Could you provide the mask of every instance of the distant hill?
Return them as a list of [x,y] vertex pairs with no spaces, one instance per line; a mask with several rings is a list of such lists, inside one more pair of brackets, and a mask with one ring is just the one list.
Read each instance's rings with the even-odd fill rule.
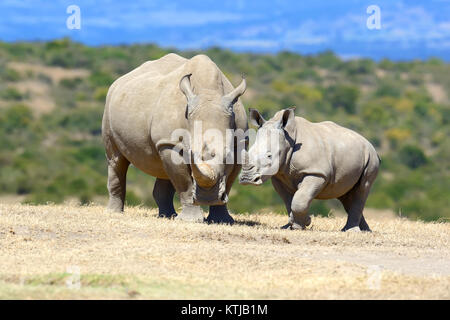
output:
[[[268,118],[281,108],[296,105],[298,115],[313,121],[331,120],[360,132],[374,144],[382,158],[381,171],[368,201],[369,207],[387,209],[409,217],[430,220],[450,217],[449,193],[450,189],[450,65],[438,59],[423,61],[395,62],[384,60],[377,62],[367,59],[343,61],[330,51],[308,56],[287,52],[272,55],[235,53],[216,47],[203,52],[211,57],[236,86],[242,74],[246,75],[249,89],[242,98],[245,106],[258,108]],[[89,47],[66,39],[48,42],[18,43],[0,43],[0,197],[15,195],[22,201],[34,203],[59,202],[74,198],[84,203],[106,199],[106,164],[101,137],[101,121],[105,97],[109,86],[115,79],[146,61],[156,59],[172,51],[189,58],[200,52],[166,49],[151,45]],[[230,208],[235,212],[254,212],[265,208],[281,212],[285,211],[282,202],[269,183],[259,188],[244,187],[237,184],[230,194]],[[151,194],[153,179],[134,169],[129,171],[127,202],[155,206]],[[327,215],[331,209],[341,208],[335,201],[322,202],[314,201],[311,213]]]

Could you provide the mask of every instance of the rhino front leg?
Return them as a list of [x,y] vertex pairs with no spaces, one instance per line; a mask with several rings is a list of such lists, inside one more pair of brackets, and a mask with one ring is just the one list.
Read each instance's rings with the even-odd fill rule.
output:
[[371,230],[366,221],[363,215],[363,210],[372,185],[377,175],[379,162],[377,159],[369,163],[358,183],[346,194],[339,198],[345,209],[348,215],[348,218],[346,224],[341,231],[366,231],[370,232]]
[[[177,220],[179,220],[191,222],[198,222],[196,223],[204,222],[204,219],[203,212],[200,206],[195,205],[187,203],[183,204],[183,200],[182,203],[182,212],[174,218]],[[181,200],[181,196],[180,194],[180,198]]]
[[180,154],[170,148],[163,148],[159,151],[164,168],[169,178],[171,183],[179,195],[182,206],[182,212],[176,216],[175,220],[180,220],[194,222],[203,222],[204,220],[203,212],[201,207],[193,204],[193,194],[192,181],[189,166],[184,163]]
[[299,186],[292,199],[290,216],[289,217],[289,224],[284,227],[289,227],[292,229],[303,229],[311,223],[311,219],[308,214],[308,210],[312,201],[322,190],[325,185],[325,180],[323,177],[313,176],[305,176]]
[[[284,202],[288,215],[290,215],[291,211],[291,206],[293,197],[293,193],[288,191],[285,186],[279,179],[274,176],[271,179],[272,184],[275,190],[280,196]],[[292,225],[290,222],[280,228],[285,229],[291,228]]]
[[[215,206],[209,206],[209,214],[206,220],[209,223],[219,223],[230,224],[230,225],[234,224],[234,219],[229,213],[226,205],[219,205]],[[228,195],[234,182],[238,175],[241,169],[241,165],[235,165],[231,173],[227,179],[226,190],[226,194]]]

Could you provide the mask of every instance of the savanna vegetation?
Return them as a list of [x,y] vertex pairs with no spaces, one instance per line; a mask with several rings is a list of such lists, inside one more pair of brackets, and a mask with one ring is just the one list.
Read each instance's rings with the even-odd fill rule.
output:
[[[382,159],[381,170],[368,201],[368,207],[393,210],[405,216],[427,220],[450,218],[449,192],[450,188],[450,103],[448,95],[450,91],[450,65],[438,59],[423,61],[394,62],[386,59],[376,62],[369,59],[343,60],[329,51],[313,55],[302,55],[285,51],[274,55],[236,53],[218,48],[201,51],[211,57],[235,85],[239,83],[241,74],[245,74],[250,88],[243,97],[244,106],[258,108],[267,118],[283,107],[297,106],[296,114],[313,121],[331,120],[360,132],[374,144]],[[90,47],[65,39],[48,42],[19,43],[0,43],[0,195],[17,195],[25,203],[59,203],[74,198],[84,204],[107,197],[106,181],[107,169],[101,137],[101,121],[105,97],[109,86],[115,79],[146,61],[156,59],[169,52],[176,52],[188,58],[200,52],[161,48],[153,44],[142,45]],[[231,194],[229,206],[233,212],[252,212],[266,208],[278,212],[285,211],[282,202],[269,183],[259,188],[239,186],[237,182]],[[134,169],[129,169],[127,203],[155,206],[151,193],[154,179]],[[334,201],[315,201],[312,208],[313,213],[326,215],[339,204]]]

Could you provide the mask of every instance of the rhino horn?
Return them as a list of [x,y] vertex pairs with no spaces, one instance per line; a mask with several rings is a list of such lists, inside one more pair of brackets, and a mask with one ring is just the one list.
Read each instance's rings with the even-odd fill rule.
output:
[[242,150],[242,156],[243,154],[242,161],[243,161],[242,164],[244,165],[248,165],[249,163],[249,158],[248,151],[246,150]]
[[195,154],[191,153],[191,167],[193,176],[198,185],[203,188],[210,188],[214,186],[216,184],[217,180],[217,175],[213,168],[208,164],[206,163],[196,163],[194,155]]
[[255,165],[252,163],[250,163],[250,160],[248,151],[244,150],[243,151],[242,168],[243,172],[248,171],[252,171],[255,169]]

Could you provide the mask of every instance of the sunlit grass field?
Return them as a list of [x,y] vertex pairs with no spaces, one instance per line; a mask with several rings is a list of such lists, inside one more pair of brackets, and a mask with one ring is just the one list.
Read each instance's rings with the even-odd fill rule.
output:
[[278,228],[288,220],[285,215],[267,213],[253,214],[234,214],[237,223],[233,226],[196,224],[158,218],[156,209],[127,207],[124,214],[106,213],[103,206],[52,205],[34,206],[0,203],[0,299],[7,299],[285,299],[414,299],[423,298],[450,299],[450,224],[446,222],[426,223],[373,213],[367,219],[373,233],[344,233],[339,231],[345,222],[345,217],[313,217],[312,225],[305,231],[282,230]]

